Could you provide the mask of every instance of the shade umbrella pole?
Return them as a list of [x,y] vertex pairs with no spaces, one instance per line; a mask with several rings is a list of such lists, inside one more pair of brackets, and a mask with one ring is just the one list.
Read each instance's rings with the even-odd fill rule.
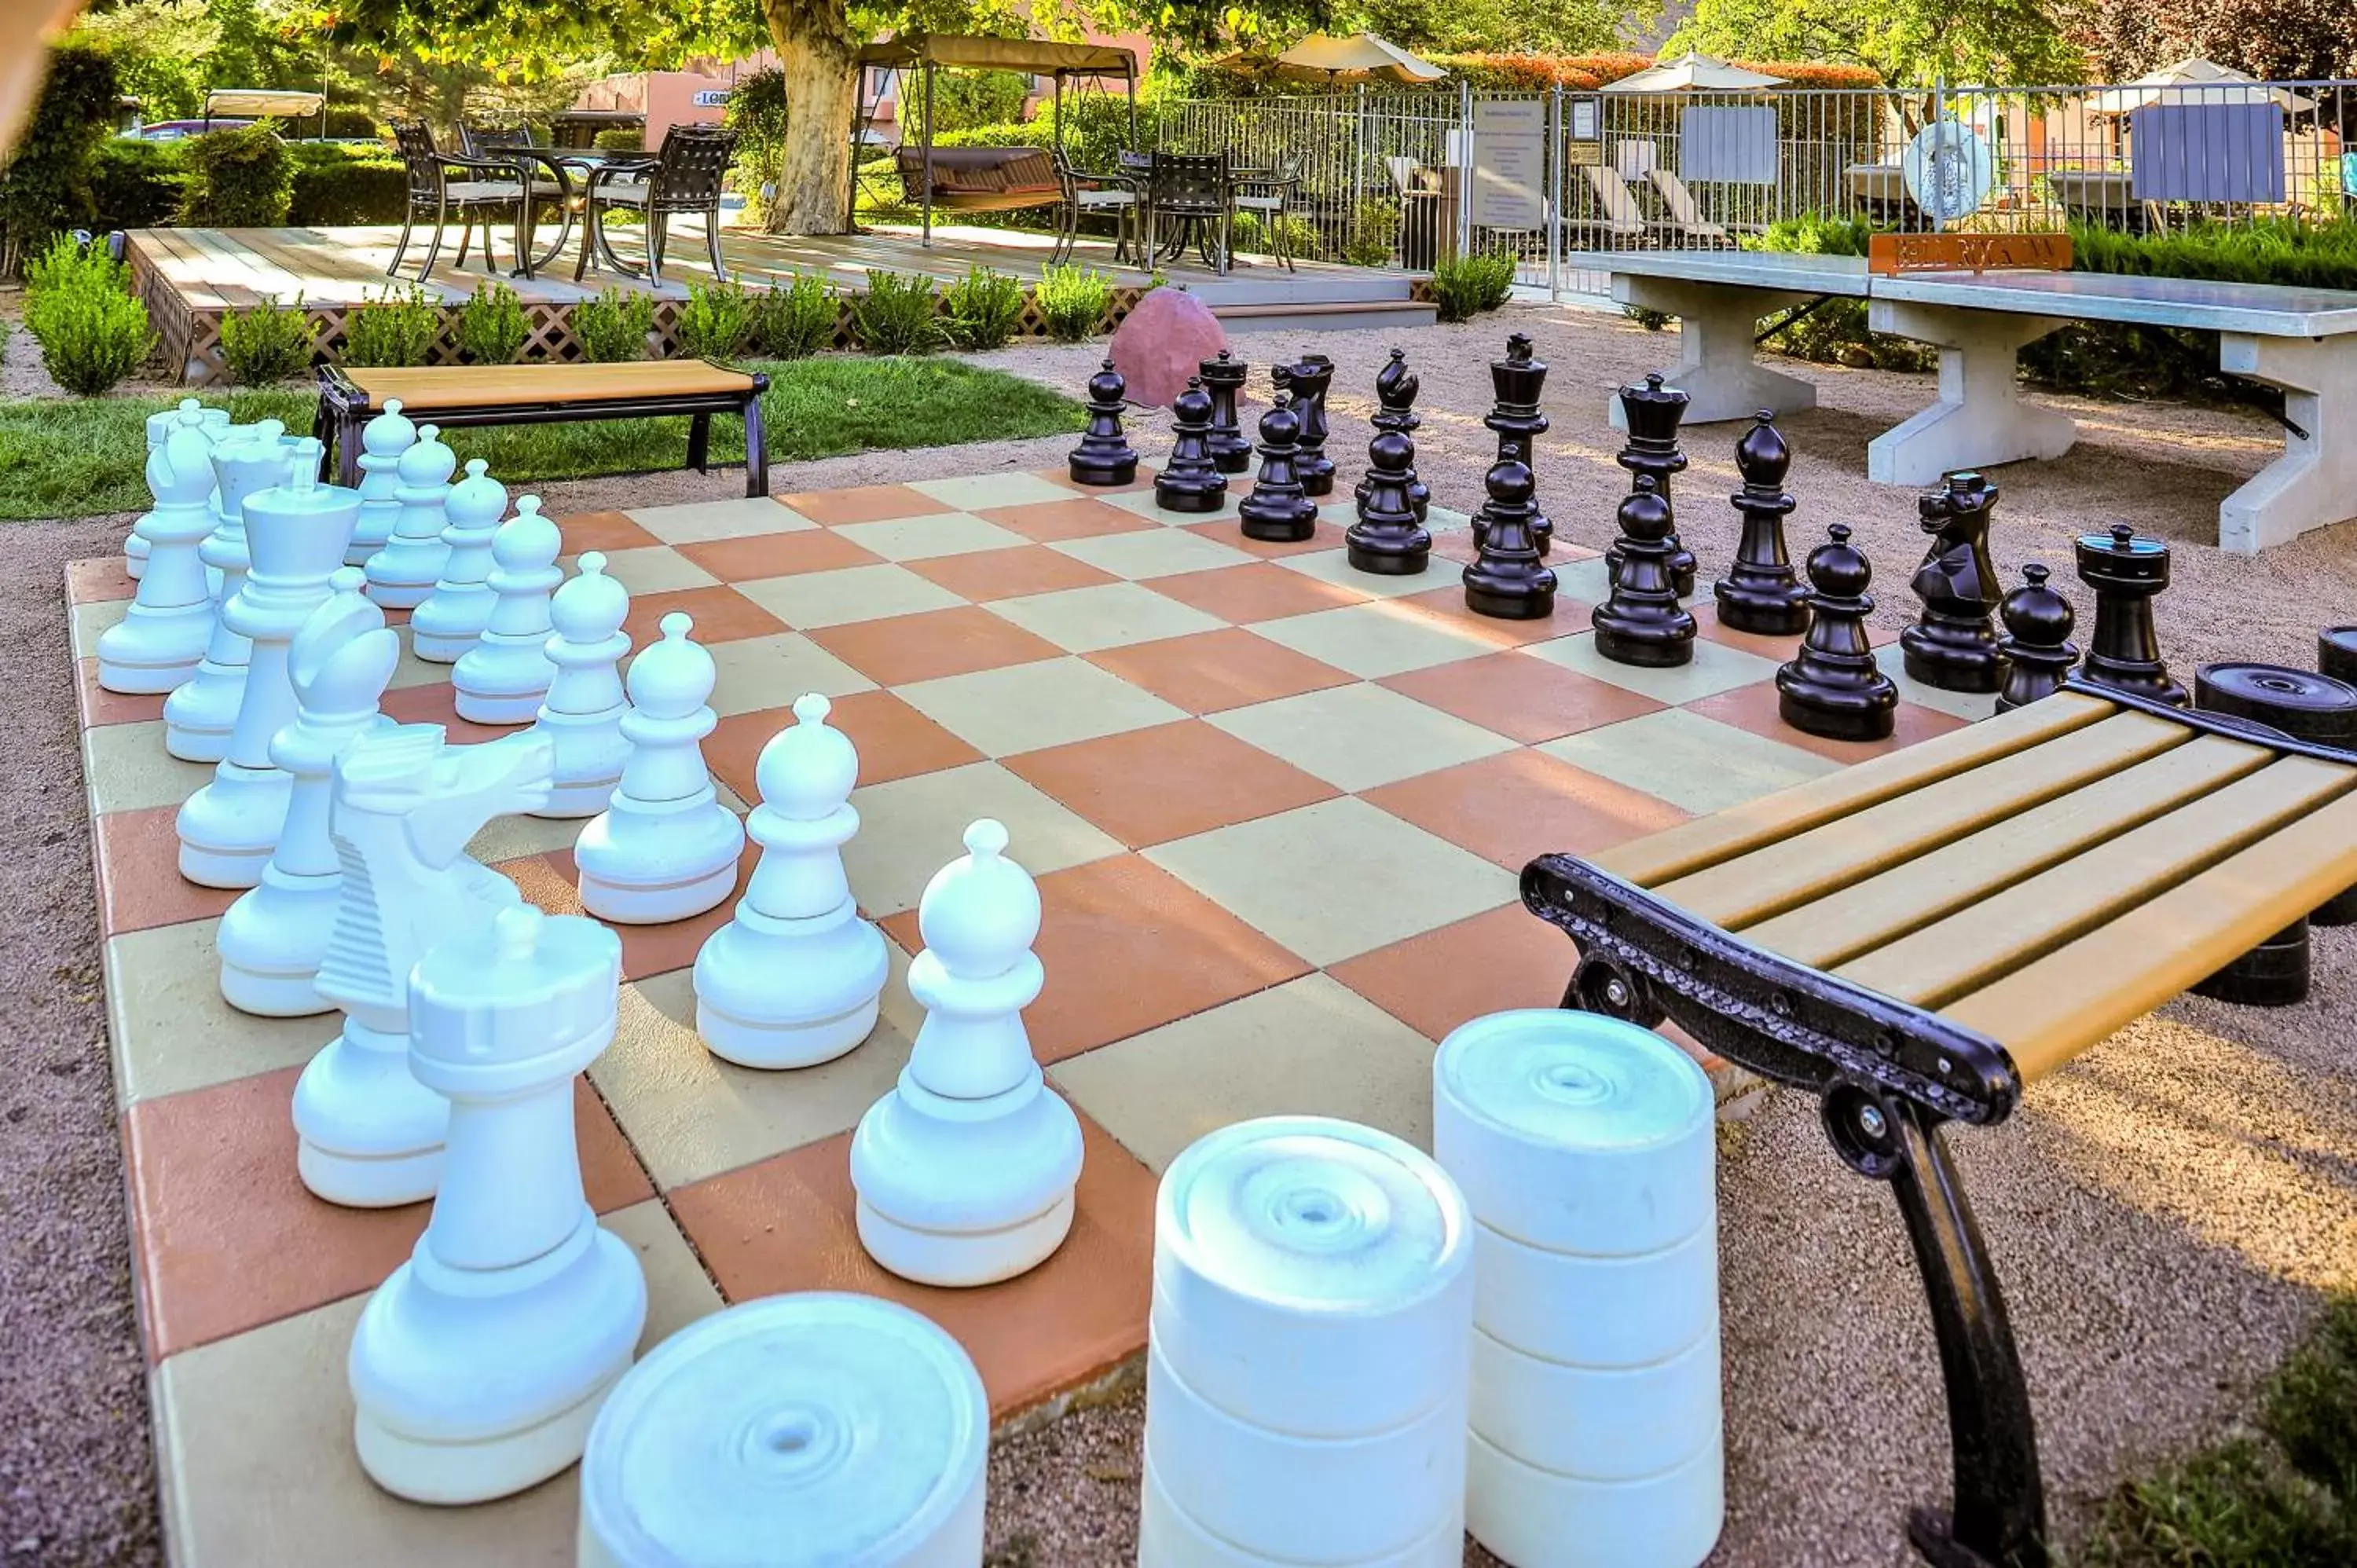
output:
[[929,249],[930,242],[933,181],[932,156],[934,133],[934,65],[928,59],[922,66],[923,102],[925,121],[922,144],[922,157],[924,194],[920,243]]

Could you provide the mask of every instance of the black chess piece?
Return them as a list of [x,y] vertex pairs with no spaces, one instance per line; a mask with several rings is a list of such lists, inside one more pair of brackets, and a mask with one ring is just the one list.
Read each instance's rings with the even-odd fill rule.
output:
[[1505,619],[1541,619],[1552,614],[1557,585],[1555,574],[1544,565],[1531,525],[1538,511],[1534,499],[1535,482],[1529,467],[1517,457],[1501,456],[1486,474],[1485,523],[1477,561],[1462,574],[1468,607],[1477,614]]
[[2150,601],[2169,584],[2170,557],[2168,546],[2159,541],[2137,537],[2132,525],[2115,523],[2107,533],[2080,535],[2075,546],[2078,575],[2095,593],[2095,619],[2083,671],[2085,679],[2178,706],[2186,706],[2190,698],[2185,688],[2170,677],[2160,656]]
[[1155,478],[1156,503],[1163,510],[1184,512],[1205,512],[1218,510],[1225,500],[1226,478],[1213,467],[1207,446],[1211,399],[1198,377],[1192,377],[1173,403],[1174,423],[1173,446],[1168,464]]
[[1252,490],[1237,508],[1244,537],[1269,542],[1301,542],[1314,537],[1318,517],[1317,504],[1305,496],[1295,467],[1298,423],[1288,393],[1279,392],[1274,404],[1259,420],[1261,469]]
[[1738,549],[1727,576],[1714,584],[1717,618],[1723,626],[1760,635],[1785,636],[1803,632],[1808,621],[1807,595],[1788,556],[1783,521],[1798,505],[1781,488],[1790,465],[1790,448],[1773,424],[1773,411],[1762,410],[1736,445],[1736,461],[1744,487],[1728,499],[1743,519]]
[[2357,625],[2325,628],[2319,634],[2318,669],[2319,673],[2357,685]]
[[1079,445],[1069,459],[1069,472],[1074,483],[1098,487],[1118,487],[1134,481],[1140,456],[1127,443],[1122,420],[1125,406],[1125,381],[1108,357],[1088,382],[1088,423]]
[[1618,663],[1649,667],[1674,667],[1690,662],[1697,628],[1695,618],[1679,602],[1671,574],[1670,510],[1651,474],[1639,472],[1618,510],[1620,562],[1613,571],[1610,597],[1591,611],[1597,652]]
[[2004,662],[1992,621],[2000,593],[1986,539],[1999,488],[1976,472],[1960,471],[1946,475],[1943,489],[1918,497],[1921,528],[1934,540],[1910,584],[1923,606],[1919,620],[1900,633],[1905,669],[1910,677],[1934,688],[1963,693],[1993,693],[2004,683]]
[[1329,358],[1321,354],[1305,354],[1299,362],[1289,368],[1287,384],[1294,392],[1296,412],[1300,424],[1297,467],[1306,494],[1315,497],[1331,494],[1334,486],[1335,464],[1323,451],[1329,432],[1325,403],[1335,370]]
[[1812,552],[1805,564],[1811,585],[1811,622],[1794,658],[1779,668],[1776,677],[1782,721],[1806,733],[1837,740],[1867,742],[1886,739],[1893,733],[1898,695],[1895,683],[1878,668],[1864,625],[1875,604],[1867,591],[1872,575],[1869,562],[1849,542],[1851,530],[1844,524],[1829,526],[1829,542]]
[[[1395,347],[1391,350],[1389,360],[1374,380],[1379,409],[1370,421],[1377,430],[1395,430],[1412,437],[1422,423],[1413,410],[1413,403],[1420,387],[1419,379],[1406,369],[1405,350]],[[1429,504],[1429,490],[1411,467],[1407,489],[1410,504],[1419,523],[1426,521]],[[1372,476],[1362,476],[1354,490],[1354,500],[1363,506],[1372,485]]]
[[[1417,522],[1406,492],[1415,456],[1413,439],[1399,430],[1381,430],[1369,444],[1370,486],[1365,500],[1359,504],[1357,520],[1347,532],[1347,558],[1353,568],[1377,575],[1404,575],[1422,573],[1427,566],[1431,542],[1429,532]],[[1294,385],[1300,386],[1302,378],[1297,374]]]
[[2079,649],[2068,640],[2075,624],[2075,614],[2068,599],[2048,585],[2050,569],[2038,562],[2024,565],[2025,585],[2006,595],[1998,611],[2007,631],[1999,644],[2008,670],[1996,703],[1996,712],[2005,713],[2058,691],[2079,658]]
[[1214,467],[1224,474],[1243,473],[1249,468],[1254,446],[1241,432],[1236,399],[1245,384],[1248,366],[1233,359],[1231,350],[1222,349],[1212,358],[1200,361],[1199,372],[1212,403],[1207,445]]
[[[1498,435],[1498,461],[1516,461],[1532,469],[1535,488],[1535,437],[1549,429],[1549,419],[1537,408],[1549,367],[1533,358],[1531,339],[1525,334],[1514,333],[1509,336],[1506,357],[1491,364],[1495,404],[1482,423]],[[1543,557],[1551,550],[1553,523],[1534,507],[1529,527]],[[1478,512],[1471,522],[1476,547],[1480,544],[1487,520]]]
[[[1614,460],[1632,474],[1652,474],[1663,503],[1671,509],[1672,580],[1681,599],[1693,595],[1698,564],[1676,535],[1671,477],[1687,467],[1687,460],[1678,444],[1679,428],[1689,403],[1688,395],[1681,390],[1665,386],[1661,373],[1648,373],[1642,386],[1624,386],[1619,393],[1629,441]],[[1608,552],[1608,567],[1617,569]]]

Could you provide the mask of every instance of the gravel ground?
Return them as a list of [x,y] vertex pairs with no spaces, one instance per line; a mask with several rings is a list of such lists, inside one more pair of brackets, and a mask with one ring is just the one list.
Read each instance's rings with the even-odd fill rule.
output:
[[[2312,1313],[2318,1290],[2357,1284],[2357,1090],[2344,1045],[2357,999],[2357,930],[2318,932],[2316,993],[2303,1006],[2267,1013],[2183,998],[2098,1047],[2037,1091],[2007,1126],[1953,1140],[2006,1286],[2037,1405],[2050,1501],[2066,1537],[2116,1480],[2229,1425]],[[126,519],[16,527],[0,533],[0,643],[19,672],[0,704],[22,759],[2,785],[0,886],[22,913],[0,936],[12,995],[0,1079],[0,1562],[140,1564],[158,1560],[143,1381],[129,1293],[119,1161],[109,1101],[87,834],[76,771],[59,564],[115,545]],[[1900,1510],[1947,1492],[1937,1362],[1905,1240],[1886,1194],[1836,1165],[1805,1101],[1779,1093],[1722,1136],[1721,1239],[1729,1518],[1715,1563],[1842,1565],[1905,1562]],[[2177,584],[2158,604],[2164,647],[2179,670],[2220,657],[2308,663],[2318,625],[2357,618],[2357,527],[2328,531],[2247,561],[2212,546],[2217,502],[2280,448],[2273,426],[2244,412],[2053,401],[2082,420],[2082,446],[2061,464],[2006,469],[1993,550],[2008,580],[2024,559],[2046,559],[2070,590],[2069,536],[2123,519],[2175,542]],[[1511,328],[1530,331],[1549,363],[1555,431],[1539,444],[1542,499],[1566,538],[1600,548],[1624,481],[1602,413],[1609,388],[1674,359],[1675,344],[1607,317],[1521,307],[1502,317],[1392,335],[1321,333],[1314,344],[1338,360],[1333,453],[1352,470],[1373,371],[1396,341],[1423,376],[1418,467],[1444,506],[1472,510],[1491,450],[1486,364]],[[1141,1402],[1129,1391],[1000,1441],[992,1469],[991,1541],[1002,1568],[1125,1563],[1134,1537]],[[1865,443],[1930,396],[1926,377],[1800,366],[1822,388],[1824,407],[1791,419],[1795,554],[1843,521],[1881,568],[1883,634],[1904,623],[1907,576],[1923,546],[1908,494],[1865,483]],[[1068,444],[1061,438],[912,453],[875,453],[779,468],[778,491],[1052,465]],[[1733,424],[1694,432],[1680,526],[1709,572],[1732,552]],[[657,476],[547,486],[552,512],[737,494],[735,474]],[[1076,392],[1103,349],[1026,344],[977,359]],[[1257,367],[1304,348],[1294,335],[1242,334],[1233,346]],[[1162,451],[1164,415],[1135,421],[1141,450]]]

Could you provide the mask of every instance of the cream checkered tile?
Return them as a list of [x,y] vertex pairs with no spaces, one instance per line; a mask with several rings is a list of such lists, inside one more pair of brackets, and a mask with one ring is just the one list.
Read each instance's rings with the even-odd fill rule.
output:
[[469,842],[466,853],[487,866],[572,847],[589,819],[537,818],[526,815],[510,814],[493,818]]
[[1840,768],[1840,764],[1810,751],[1762,737],[1681,709],[1671,708],[1550,741],[1536,748],[1587,771],[1646,792],[1697,815],[1716,811]]
[[963,606],[967,601],[899,565],[889,564],[764,579],[737,585],[737,591],[796,628],[810,629]]
[[1991,716],[1995,711],[1996,693],[1968,693],[1945,691],[1917,681],[1905,671],[1903,647],[1895,638],[1873,650],[1878,666],[1894,682],[1903,701],[1974,722]]
[[990,602],[985,607],[1071,653],[1084,653],[1220,629],[1228,623],[1132,583],[1124,582]]
[[895,693],[920,713],[985,754],[1001,757],[1183,719],[1184,711],[1081,659],[1067,657],[944,677],[894,688]]
[[1499,650],[1472,628],[1411,612],[1392,601],[1380,601],[1256,623],[1250,628],[1257,635],[1369,681],[1488,654]]
[[911,481],[908,488],[957,510],[975,511],[996,508],[1071,500],[1073,490],[1029,473],[1012,472],[1001,475],[972,476],[942,479]]
[[709,647],[718,674],[710,705],[723,717],[765,708],[787,705],[802,694],[814,692],[832,698],[874,689],[876,683],[800,633],[789,632],[726,641]]
[[94,727],[82,732],[82,760],[92,814],[179,804],[213,779],[214,766],[187,762],[170,757],[164,747],[165,724],[161,719]]
[[1029,542],[1024,536],[977,517],[958,511],[940,514],[836,526],[834,532],[844,539],[889,561],[905,562],[1024,546]]
[[1458,580],[1461,568],[1445,560],[1423,573],[1405,575],[1384,575],[1362,572],[1350,564],[1345,549],[1311,552],[1278,558],[1275,564],[1288,570],[1297,571],[1323,581],[1352,588],[1361,594],[1380,598],[1398,597],[1445,587]]
[[389,689],[398,690],[424,685],[449,682],[453,665],[420,660],[413,650],[411,627],[405,623],[395,628],[401,648],[400,657],[388,684]]
[[1227,475],[1227,489],[1222,505],[1214,510],[1204,512],[1181,512],[1160,508],[1151,486],[1135,491],[1101,496],[1109,504],[1129,510],[1148,521],[1169,526],[1181,526],[1237,518],[1237,505],[1251,489],[1251,477],[1247,475]]
[[[604,571],[633,595],[649,595],[716,585],[720,580],[668,546],[657,545],[606,553]],[[578,574],[578,556],[565,558],[561,564],[570,573]]]
[[1513,741],[1387,689],[1364,683],[1324,689],[1206,716],[1209,723],[1344,790],[1362,790],[1511,749]]
[[1134,581],[1253,564],[1258,558],[1201,534],[1180,529],[1150,531],[1072,540],[1052,544],[1049,547],[1114,575]]
[[219,993],[218,918],[118,934],[105,942],[103,968],[109,994],[117,1097],[124,1105],[304,1063],[339,1031],[340,1015],[330,1013],[307,1018],[269,1020],[234,1011]]
[[808,530],[817,525],[770,498],[750,497],[733,499],[627,509],[624,514],[667,544],[679,545]]
[[[1548,562],[1556,575],[1558,593],[1561,596],[1591,605],[1601,604],[1610,597],[1613,585],[1612,577],[1605,557],[1601,554],[1575,562]],[[1708,597],[1707,585],[1698,584],[1704,590],[1704,596]]]
[[878,918],[915,907],[931,875],[962,854],[963,832],[975,819],[995,818],[1009,831],[1008,856],[1036,876],[1123,852],[1120,843],[995,762],[985,761],[862,788],[851,798],[862,819],[862,832],[845,847],[845,863],[854,893],[861,908]]
[[69,641],[75,659],[96,657],[100,639],[105,631],[124,619],[132,600],[105,600],[73,606],[70,611]]
[[1777,668],[1775,661],[1699,637],[1692,642],[1693,659],[1685,665],[1661,669],[1623,664],[1606,658],[1597,650],[1593,633],[1583,633],[1527,646],[1522,652],[1665,703],[1681,703],[1773,678]]

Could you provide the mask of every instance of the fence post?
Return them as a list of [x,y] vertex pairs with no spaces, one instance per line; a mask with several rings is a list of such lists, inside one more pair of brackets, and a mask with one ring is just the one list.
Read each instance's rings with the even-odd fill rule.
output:
[[1472,254],[1473,171],[1475,161],[1473,97],[1469,81],[1460,80],[1459,106],[1459,140],[1458,167],[1458,256],[1464,257]]
[[1562,84],[1558,81],[1553,85],[1548,107],[1546,154],[1549,184],[1544,216],[1547,226],[1547,278],[1550,301],[1561,302],[1561,260],[1562,256],[1560,215],[1563,192],[1564,136]]
[[1362,214],[1365,205],[1365,177],[1369,149],[1370,127],[1367,105],[1367,83],[1362,80],[1356,86],[1356,110],[1351,147],[1352,169],[1352,199],[1346,228],[1348,248],[1356,251],[1361,237]]

